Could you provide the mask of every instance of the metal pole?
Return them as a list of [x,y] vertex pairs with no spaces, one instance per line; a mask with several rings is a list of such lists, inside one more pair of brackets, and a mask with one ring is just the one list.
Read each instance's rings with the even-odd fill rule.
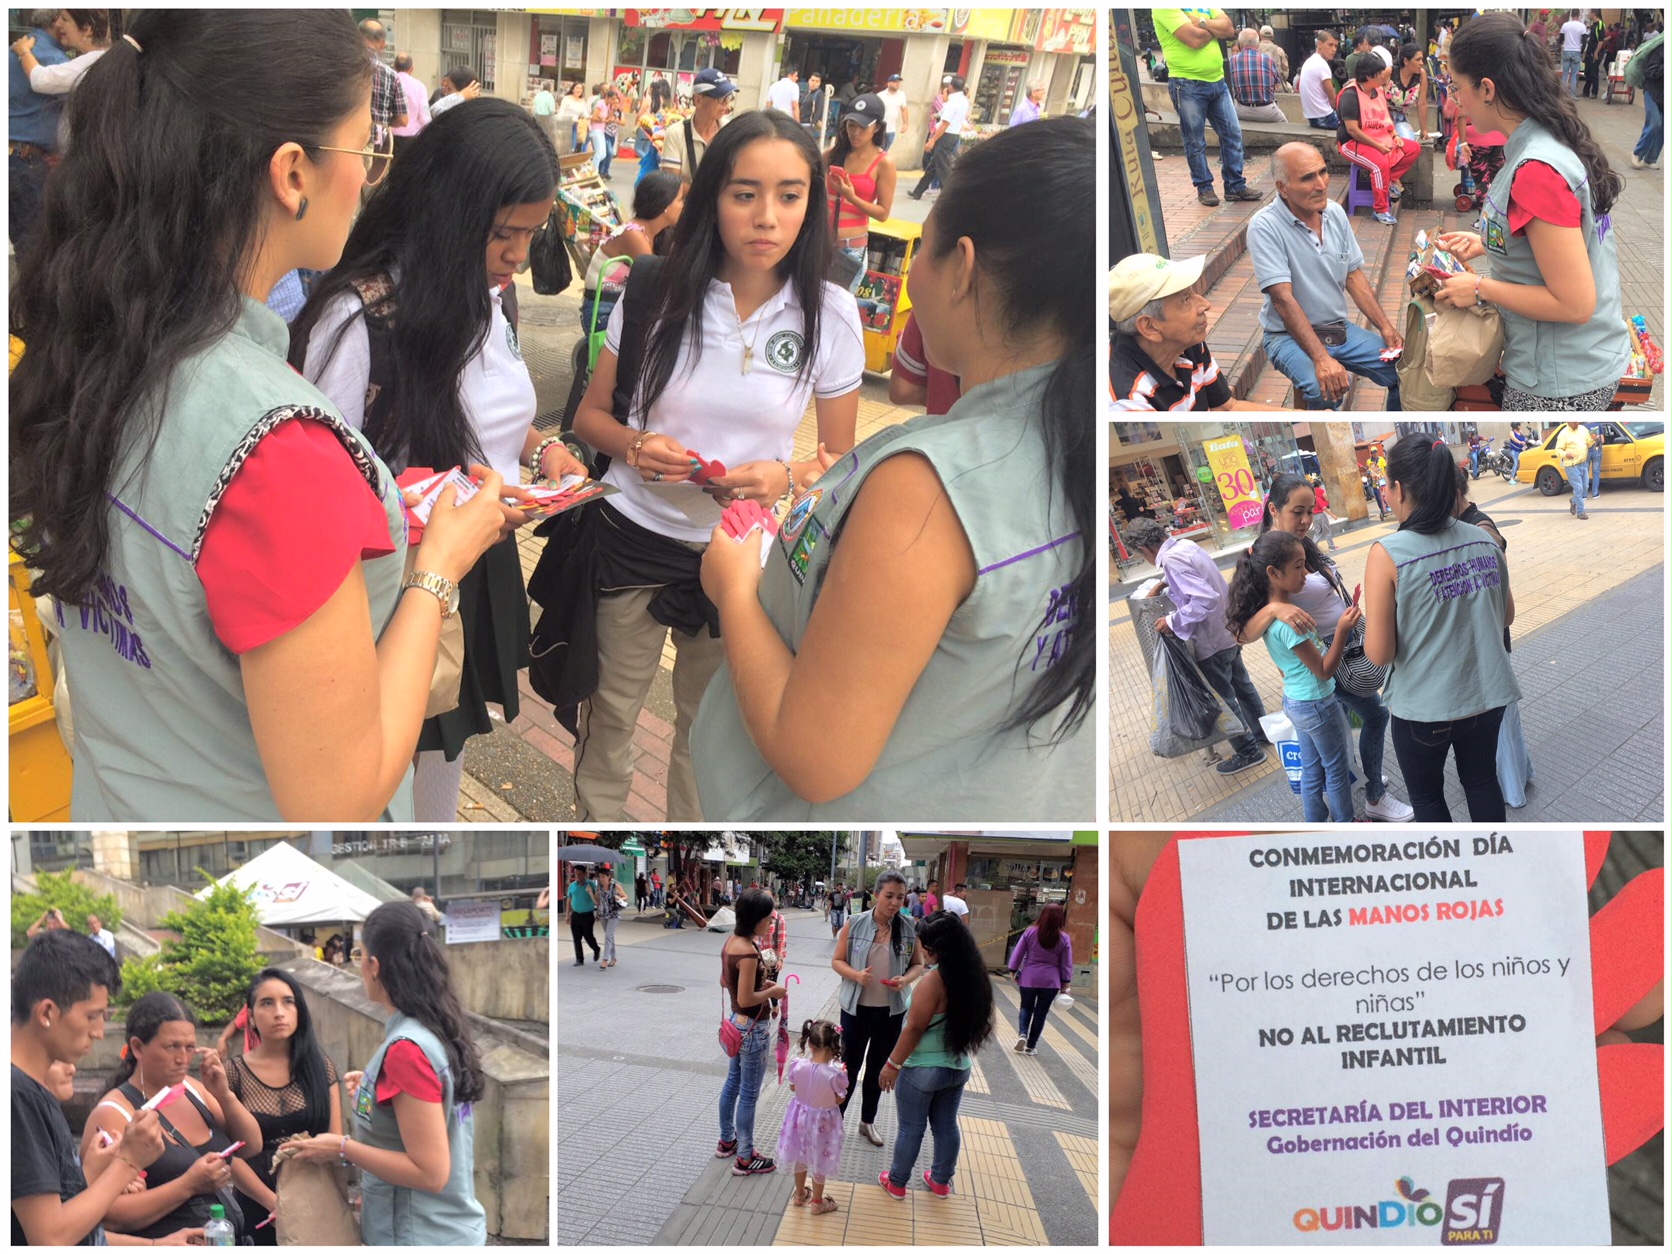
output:
[[439,899],[440,895],[439,870],[439,845],[440,833],[432,833],[432,866],[433,896]]

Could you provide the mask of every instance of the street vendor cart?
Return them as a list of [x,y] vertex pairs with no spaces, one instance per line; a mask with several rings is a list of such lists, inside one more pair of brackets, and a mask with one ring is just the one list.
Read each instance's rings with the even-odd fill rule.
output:
[[8,554],[10,639],[9,697],[9,818],[15,823],[66,822],[70,816],[72,762],[61,738],[54,703],[54,681],[46,639],[31,592],[27,566],[16,553]]
[[864,333],[866,370],[879,374],[891,370],[895,351],[911,307],[905,281],[921,243],[922,228],[920,224],[890,218],[870,226],[865,273],[856,294]]

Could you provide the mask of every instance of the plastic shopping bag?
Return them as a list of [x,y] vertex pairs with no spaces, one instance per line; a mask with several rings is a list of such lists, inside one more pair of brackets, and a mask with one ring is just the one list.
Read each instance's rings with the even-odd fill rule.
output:
[[1240,719],[1230,712],[1206,681],[1186,644],[1173,635],[1160,633],[1152,677],[1155,704],[1151,741],[1152,754],[1165,758],[1176,758],[1245,732]]

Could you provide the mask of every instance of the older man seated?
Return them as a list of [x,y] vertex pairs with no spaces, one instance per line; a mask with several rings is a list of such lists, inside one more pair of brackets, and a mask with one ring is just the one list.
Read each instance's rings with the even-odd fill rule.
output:
[[1282,81],[1279,69],[1274,61],[1259,48],[1259,36],[1254,28],[1245,28],[1239,33],[1236,50],[1229,58],[1227,72],[1232,96],[1238,118],[1243,121],[1285,124],[1289,120],[1275,100],[1275,95]]
[[[1268,360],[1294,383],[1306,409],[1338,409],[1350,386],[1350,374],[1358,374],[1387,389],[1387,410],[1400,411],[1399,382],[1393,359],[1404,345],[1398,331],[1381,308],[1375,290],[1363,271],[1364,259],[1344,209],[1329,197],[1329,175],[1323,154],[1309,142],[1284,144],[1272,156],[1272,172],[1278,195],[1250,218],[1246,243],[1264,300],[1260,317]],[[1349,320],[1348,296],[1375,328],[1375,334]]]
[[1209,302],[1193,290],[1204,269],[1204,256],[1176,262],[1152,254],[1134,254],[1123,259],[1109,272],[1109,313],[1116,326],[1111,345],[1111,388],[1116,410],[1270,410],[1271,406],[1236,399],[1205,341]]

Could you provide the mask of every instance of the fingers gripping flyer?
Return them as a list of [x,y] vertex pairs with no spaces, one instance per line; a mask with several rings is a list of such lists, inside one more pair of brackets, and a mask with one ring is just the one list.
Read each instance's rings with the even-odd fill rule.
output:
[[1190,840],[1179,843],[1192,1043],[1200,1136],[1204,1242],[1208,1244],[1365,1245],[1609,1244],[1610,1239],[1582,835],[1576,832],[1425,836],[1271,835]]

